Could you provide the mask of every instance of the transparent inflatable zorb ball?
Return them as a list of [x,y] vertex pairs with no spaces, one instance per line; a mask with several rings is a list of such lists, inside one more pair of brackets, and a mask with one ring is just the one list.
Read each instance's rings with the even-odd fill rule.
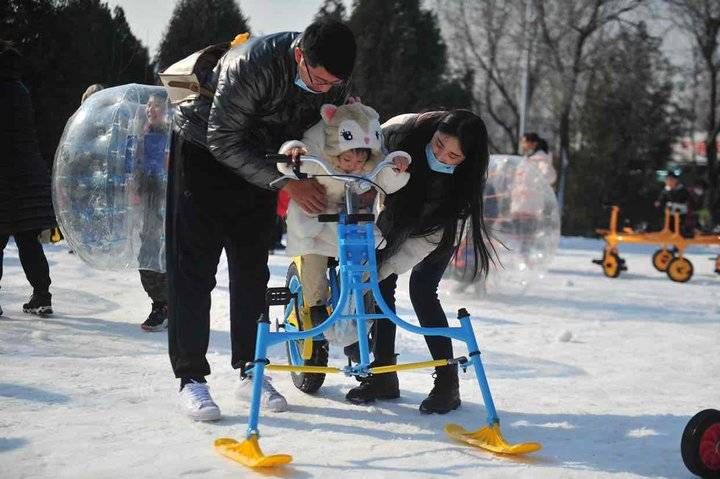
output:
[[53,199],[58,222],[69,245],[88,264],[99,269],[120,270],[131,268],[165,271],[164,230],[165,196],[167,181],[167,159],[169,151],[172,113],[166,90],[162,87],[131,84],[102,90],[90,96],[67,122],[56,153],[53,171]]
[[[488,179],[484,194],[484,217],[491,239],[499,260],[495,266],[491,265],[488,278],[475,278],[475,286],[482,292],[502,294],[517,294],[525,292],[534,281],[542,278],[554,256],[560,240],[560,221],[558,204],[553,190],[539,169],[522,156],[491,155],[488,171]],[[471,283],[474,260],[474,249],[465,237],[457,255],[452,261],[449,269],[453,277],[463,283]],[[466,231],[464,235],[472,234]]]

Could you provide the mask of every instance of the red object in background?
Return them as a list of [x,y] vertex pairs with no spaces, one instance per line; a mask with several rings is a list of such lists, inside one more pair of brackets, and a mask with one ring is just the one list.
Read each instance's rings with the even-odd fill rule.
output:
[[276,210],[277,215],[284,218],[286,216],[289,202],[290,198],[288,193],[284,190],[280,190],[278,194]]

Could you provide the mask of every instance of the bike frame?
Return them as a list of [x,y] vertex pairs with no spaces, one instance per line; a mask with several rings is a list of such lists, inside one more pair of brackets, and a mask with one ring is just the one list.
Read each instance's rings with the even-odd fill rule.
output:
[[[498,418],[480,356],[469,313],[463,308],[458,311],[459,326],[434,328],[416,326],[401,319],[392,311],[383,298],[379,288],[379,278],[376,260],[373,221],[366,221],[366,215],[353,214],[350,184],[346,181],[345,189],[347,212],[339,214],[337,218],[338,253],[340,290],[332,314],[321,324],[305,331],[270,331],[270,323],[267,312],[260,317],[256,341],[255,361],[246,371],[253,379],[252,395],[246,437],[260,437],[258,428],[263,374],[267,370],[294,371],[316,373],[343,373],[347,376],[365,376],[403,370],[457,364],[464,370],[473,367],[481,390],[486,410],[488,427],[499,424]],[[367,320],[389,320],[407,331],[426,336],[443,336],[463,342],[467,345],[468,358],[464,357],[370,368],[370,350],[368,336]],[[355,321],[357,330],[360,356],[360,363],[339,368],[315,366],[271,365],[267,357],[267,349],[274,344],[316,337],[331,327],[335,321]],[[365,292],[370,292],[380,312],[366,312],[364,299]],[[356,311],[352,314],[343,314],[352,299]]]

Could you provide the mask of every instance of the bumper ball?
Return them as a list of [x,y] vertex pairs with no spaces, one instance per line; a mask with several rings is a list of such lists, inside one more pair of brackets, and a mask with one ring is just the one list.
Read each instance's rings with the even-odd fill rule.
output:
[[535,282],[542,279],[557,250],[560,237],[560,221],[558,204],[553,190],[538,168],[521,156],[501,155],[491,155],[488,171],[488,178],[484,194],[484,216],[492,244],[497,254],[496,265],[491,264],[488,277],[473,278],[475,255],[470,239],[473,232],[466,230],[457,255],[453,259],[448,269],[450,275],[460,282],[462,289],[472,282],[481,293],[512,294],[522,294]]
[[102,90],[90,96],[67,122],[56,153],[53,170],[52,187],[53,200],[58,222],[69,245],[83,261],[95,268],[105,270],[146,269],[161,272],[165,270],[164,232],[165,196],[167,181],[167,160],[169,151],[172,113],[166,91],[163,87],[131,84]]

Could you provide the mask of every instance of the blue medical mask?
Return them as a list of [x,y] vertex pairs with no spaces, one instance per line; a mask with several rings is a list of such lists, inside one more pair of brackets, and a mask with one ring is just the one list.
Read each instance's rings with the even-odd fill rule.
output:
[[445,174],[453,174],[455,169],[456,165],[449,165],[441,162],[433,153],[431,143],[428,143],[425,150],[428,165],[432,171]]
[[305,84],[305,82],[300,78],[299,74],[296,74],[295,85],[302,89],[303,90],[313,94],[321,94],[322,92],[315,91]]

